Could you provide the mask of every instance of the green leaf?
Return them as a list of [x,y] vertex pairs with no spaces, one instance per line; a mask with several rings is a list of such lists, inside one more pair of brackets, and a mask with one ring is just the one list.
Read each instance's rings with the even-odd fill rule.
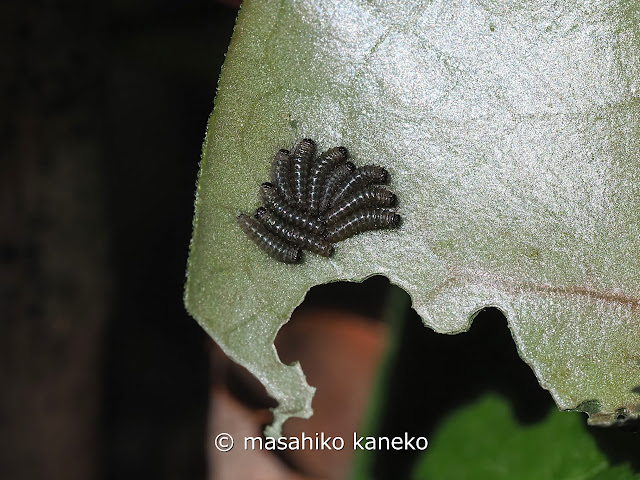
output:
[[545,420],[532,426],[521,426],[514,419],[507,401],[496,395],[487,395],[474,403],[458,411],[441,426],[429,440],[429,446],[418,462],[411,478],[415,480],[436,478],[445,480],[452,479],[516,479],[593,480],[597,479],[622,480],[640,479],[640,475],[632,473],[628,464],[612,466],[607,458],[599,449],[593,438],[586,430],[580,415],[563,414],[557,411],[551,412]]
[[[272,343],[276,334],[311,286],[337,280],[358,281],[379,273],[407,291],[424,323],[438,332],[455,333],[467,330],[474,315],[485,306],[497,306],[504,312],[521,355],[561,408],[587,410],[591,423],[607,424],[639,415],[640,355],[640,109],[639,6],[633,2],[606,0],[565,2],[451,1],[284,0],[280,2],[252,0],[244,3],[223,70],[204,145],[185,297],[187,309],[228,355],[255,374],[279,403],[269,434],[278,434],[283,421],[290,416],[310,416],[313,392],[298,365],[283,366]],[[378,163],[389,169],[404,221],[402,230],[371,232],[340,242],[330,260],[309,254],[302,265],[282,265],[261,252],[237,227],[236,215],[259,207],[258,184],[268,179],[272,155],[303,137],[316,138],[321,149],[345,144],[357,164]]]

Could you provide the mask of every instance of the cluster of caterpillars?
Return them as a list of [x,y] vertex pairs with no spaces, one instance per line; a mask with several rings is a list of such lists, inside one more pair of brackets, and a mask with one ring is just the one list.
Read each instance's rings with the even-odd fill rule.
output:
[[393,209],[397,203],[397,196],[383,185],[389,181],[389,174],[383,167],[372,165],[357,167],[348,160],[349,156],[346,147],[333,147],[316,157],[316,143],[310,139],[303,139],[296,144],[291,152],[284,149],[278,151],[272,163],[271,181],[261,184],[260,191],[264,205],[256,210],[254,217],[241,213],[237,219],[241,228],[261,249],[274,258],[285,263],[297,263],[302,261],[302,249],[327,257],[334,254],[334,243],[365,231],[377,229],[398,228],[403,220]]

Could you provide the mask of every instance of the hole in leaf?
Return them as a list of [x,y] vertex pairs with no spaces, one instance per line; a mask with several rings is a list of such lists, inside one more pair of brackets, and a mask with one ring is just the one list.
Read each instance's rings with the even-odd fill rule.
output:
[[[310,385],[317,388],[312,405],[315,414],[308,420],[291,418],[283,426],[283,436],[301,438],[303,433],[315,441],[316,433],[323,433],[327,437],[340,437],[347,443],[358,429],[369,401],[370,392],[386,345],[387,329],[380,320],[389,283],[385,277],[375,276],[361,283],[333,283],[312,288],[301,305],[294,312],[290,321],[282,327],[276,338],[276,346],[282,362],[288,364],[299,361]],[[287,465],[306,476],[326,478],[346,478],[351,467],[353,449],[349,448],[335,451],[308,448],[304,450],[290,450],[277,452]]]
[[[503,314],[496,308],[485,308],[473,315],[474,320],[468,332],[455,335],[442,335],[424,327],[418,315],[411,309],[404,325],[392,380],[385,390],[387,397],[387,407],[380,431],[375,435],[395,436],[405,434],[430,436],[444,418],[463,405],[470,403],[487,392],[497,392],[510,399],[517,419],[524,424],[531,424],[543,419],[554,404],[548,392],[540,387],[531,368],[520,358]],[[419,454],[409,451],[396,452],[378,452],[374,470],[379,473],[378,478],[404,478]]]
[[629,413],[627,409],[625,408],[619,408],[616,412],[616,420],[621,421],[625,420],[628,417]]

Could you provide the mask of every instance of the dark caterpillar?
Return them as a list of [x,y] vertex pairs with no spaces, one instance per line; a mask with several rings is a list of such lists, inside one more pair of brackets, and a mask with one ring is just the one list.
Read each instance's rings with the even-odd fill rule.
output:
[[276,154],[272,163],[271,176],[272,182],[276,187],[278,192],[285,202],[291,205],[295,205],[297,201],[296,197],[292,189],[290,180],[291,174],[291,163],[290,151],[281,148]]
[[285,263],[299,263],[302,257],[302,253],[300,249],[288,243],[269,231],[265,226],[256,219],[244,214],[240,214],[237,218],[238,223],[247,236],[253,240],[261,249],[274,258]]
[[327,224],[330,225],[339,222],[353,212],[370,207],[391,207],[395,206],[397,199],[396,195],[385,187],[378,185],[371,185],[360,191],[357,191],[349,197],[345,198],[339,203],[334,205],[327,213],[325,217]]
[[308,186],[310,165],[316,152],[316,145],[314,141],[310,139],[302,139],[294,148],[292,154],[293,178],[293,187],[296,198],[296,202],[299,208],[306,210],[308,199]]
[[327,173],[331,171],[336,167],[346,162],[348,158],[348,152],[346,148],[342,147],[334,147],[321,154],[317,162],[313,167],[310,173],[309,186],[309,197],[308,210],[310,214],[314,215],[318,213],[320,206],[322,196],[325,189],[325,182],[327,177]]
[[388,180],[388,172],[382,167],[374,165],[368,165],[358,168],[337,188],[335,193],[331,199],[331,203],[335,204],[362,188],[370,184],[375,184],[386,183]]
[[319,211],[322,213],[326,211],[331,205],[331,201],[334,196],[337,189],[345,180],[352,173],[357,169],[352,162],[347,162],[340,165],[333,170],[329,175],[324,186],[324,190],[320,200]]
[[323,152],[314,162],[316,145],[312,139],[303,139],[293,147],[292,152],[282,149],[275,155],[271,168],[271,182],[264,182],[260,188],[260,194],[265,206],[257,209],[254,217],[241,213],[237,220],[242,230],[261,248],[272,257],[286,263],[299,263],[302,258],[301,248],[326,257],[334,254],[334,243],[367,230],[399,228],[403,219],[392,209],[397,203],[397,196],[387,188],[379,185],[388,181],[388,172],[382,166],[366,165],[358,168],[348,160],[348,150],[344,147],[335,147]]
[[369,230],[389,228],[398,228],[401,224],[402,218],[390,209],[368,209],[356,212],[345,218],[340,222],[330,227],[325,238],[330,242],[336,242],[350,237],[356,234]]
[[261,221],[268,229],[275,233],[284,240],[292,244],[303,248],[317,254],[327,257],[331,256],[334,251],[334,246],[321,236],[307,232],[297,227],[284,223],[270,211],[264,207],[261,207],[256,210],[255,217]]
[[287,223],[297,226],[311,233],[318,235],[322,235],[326,229],[324,223],[286,204],[279,196],[273,184],[266,182],[261,185],[261,196],[263,201],[271,211]]

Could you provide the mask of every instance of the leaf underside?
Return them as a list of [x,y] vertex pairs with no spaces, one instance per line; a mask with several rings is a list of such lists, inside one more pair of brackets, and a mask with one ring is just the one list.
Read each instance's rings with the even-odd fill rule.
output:
[[[250,370],[279,403],[266,434],[277,435],[283,422],[291,416],[309,417],[312,393],[299,365],[283,366],[273,345],[276,334],[312,286],[338,280],[356,281],[382,274],[411,295],[412,305],[428,327],[445,334],[467,331],[475,314],[485,306],[497,306],[505,315],[520,353],[561,408],[586,411],[592,424],[610,424],[622,418],[637,418],[640,413],[640,142],[640,14],[633,2],[602,0],[566,2],[454,1],[250,0],[244,3],[230,46],[204,144],[185,297],[188,310],[229,356]],[[238,212],[252,213],[259,204],[258,185],[268,179],[272,155],[303,137],[316,139],[320,150],[339,145],[347,146],[356,164],[381,164],[391,172],[391,189],[398,194],[403,222],[401,230],[369,232],[338,243],[334,257],[326,259],[308,253],[302,265],[283,265],[264,254],[236,226]]]

